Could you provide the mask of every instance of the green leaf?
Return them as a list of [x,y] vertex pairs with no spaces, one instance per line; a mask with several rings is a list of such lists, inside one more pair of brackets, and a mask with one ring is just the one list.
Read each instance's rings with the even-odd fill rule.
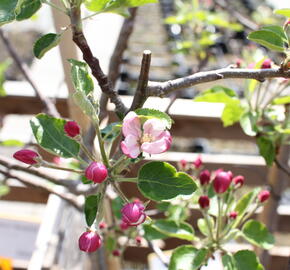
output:
[[277,35],[279,35],[285,42],[289,42],[288,41],[287,33],[284,31],[283,27],[282,27],[278,25],[271,25],[267,26],[264,26],[260,29],[263,30],[271,31]]
[[25,145],[25,143],[18,140],[10,139],[9,140],[5,140],[0,142],[0,145],[9,147],[18,146],[16,147],[21,147]]
[[148,240],[150,241],[152,240],[163,239],[168,238],[168,235],[165,234],[156,229],[153,225],[147,224],[143,224],[144,233],[144,237]]
[[113,122],[115,123],[111,123],[101,130],[101,134],[102,138],[106,141],[112,141],[120,135],[121,129],[122,127],[121,122]]
[[208,250],[204,248],[200,249],[196,249],[196,248],[190,245],[186,245],[178,247],[174,250],[171,257],[169,266],[169,270],[195,270],[199,269],[202,264],[204,264],[207,257]]
[[87,63],[79,61],[72,59],[67,60],[70,62],[71,66],[71,74],[74,86],[77,91],[81,91],[85,93],[87,95],[93,91],[94,89],[94,84],[92,79],[90,75],[89,75]]
[[123,206],[123,201],[120,197],[116,197],[113,201],[112,199],[112,209],[115,217],[118,217],[116,218],[121,219],[122,213],[121,215],[121,210]]
[[290,102],[290,95],[286,95],[288,96],[282,96],[274,99],[272,103],[272,104],[276,105],[289,104]]
[[34,15],[40,8],[41,6],[41,0],[21,0],[20,3],[19,7],[19,11],[17,12],[16,19],[17,20],[19,21],[27,19]]
[[106,237],[105,245],[106,251],[108,251],[110,253],[114,250],[115,250],[117,245],[117,241],[115,237],[108,235],[110,236]]
[[191,225],[187,223],[183,222],[178,223],[178,222],[172,220],[160,219],[155,222],[152,226],[155,229],[163,234],[167,235],[167,236],[181,239],[190,241],[194,240],[194,231]]
[[93,224],[97,214],[99,205],[100,204],[101,194],[96,194],[98,195],[93,195],[86,197],[85,202],[84,210],[86,222],[89,227]]
[[236,206],[234,210],[234,211],[238,213],[238,217],[236,220],[237,223],[239,223],[239,222],[242,218],[249,208],[250,205],[254,202],[257,197],[257,196],[261,189],[260,188],[256,188],[250,192],[246,194],[238,201]]
[[165,123],[166,121],[166,126],[169,130],[170,129],[173,123],[173,121],[168,114],[165,113],[154,109],[142,108],[135,110],[135,113],[138,115],[146,116],[150,118],[156,118],[164,121]]
[[144,196],[148,198],[156,201],[167,200],[172,199],[179,195],[190,195],[196,190],[197,186],[192,178],[187,174],[183,172],[177,172],[173,166],[168,163],[164,162],[155,161],[146,164],[139,170],[138,179],[138,187],[141,192]]
[[45,53],[59,44],[61,36],[60,34],[50,33],[43,36],[36,41],[33,48],[34,55],[39,59],[43,57]]
[[14,20],[15,18],[15,12],[17,8],[18,2],[18,0],[1,0],[0,3],[0,26],[6,23],[8,23]]
[[0,185],[0,199],[3,195],[4,196],[8,194],[10,190],[9,186],[1,184]]
[[256,118],[253,114],[252,112],[245,112],[240,119],[240,124],[245,134],[249,136],[256,136],[257,132],[256,122]]
[[262,265],[260,263],[256,255],[253,251],[247,250],[242,250],[233,255],[236,263],[236,268],[234,269],[241,270],[262,270],[264,269]]
[[82,110],[84,114],[88,115],[91,119],[97,119],[99,110],[99,105],[97,101],[96,101],[91,97],[86,96],[86,94],[82,91],[76,91],[73,95],[73,99],[76,105]]
[[228,254],[227,254],[223,256],[222,257],[222,261],[224,268],[224,270],[237,270],[235,261],[232,255]]
[[183,221],[187,219],[189,215],[189,212],[187,208],[182,205],[173,205],[171,204],[168,208],[168,209],[166,213],[167,218],[171,220],[178,221]]
[[248,241],[253,244],[263,248],[265,249],[269,249],[273,247],[274,243],[274,239],[273,235],[269,232],[266,226],[258,221],[254,220],[248,220],[244,225],[242,229],[243,234],[242,236]]
[[[197,224],[198,228],[203,235],[208,236],[209,234],[209,232],[207,224],[205,220],[206,219],[201,218],[199,220],[198,218]],[[210,218],[209,221],[211,225],[211,228],[214,228],[214,219],[212,218]]]
[[288,8],[284,8],[286,9],[279,9],[274,11],[275,14],[283,15],[284,16],[290,18],[290,9]]
[[33,133],[38,144],[43,148],[49,152],[58,156],[66,158],[70,158],[72,157],[77,158],[78,156],[80,145],[74,140],[67,136],[64,131],[64,126],[66,122],[65,120],[52,117],[45,114],[39,114],[30,121],[30,122]]
[[6,96],[6,92],[3,86],[5,81],[5,73],[8,68],[9,67],[11,63],[10,60],[6,60],[6,61],[0,63],[0,97],[2,96]]
[[266,137],[258,137],[257,140],[257,144],[259,148],[260,155],[265,159],[267,166],[271,166],[273,163],[276,155],[275,148],[273,141]]
[[224,103],[225,105],[221,118],[225,127],[233,124],[238,121],[241,117],[244,111],[244,110],[241,105],[239,99],[236,98],[236,95],[234,91],[228,88],[221,86],[216,86],[206,91],[205,91],[199,95],[193,100],[196,102],[207,102],[220,103]]
[[158,1],[154,0],[85,0],[84,2],[86,7],[91,11],[98,12],[112,12],[121,8],[137,7],[148,3],[155,3]]
[[89,184],[94,184],[94,182],[93,181],[88,179],[83,175],[82,174],[81,179],[82,183],[86,185]]
[[260,30],[252,32],[251,32],[247,38],[262,45],[266,47],[271,50],[282,52],[284,52],[285,48],[284,47],[284,42],[282,38],[277,34],[271,31],[267,30]]

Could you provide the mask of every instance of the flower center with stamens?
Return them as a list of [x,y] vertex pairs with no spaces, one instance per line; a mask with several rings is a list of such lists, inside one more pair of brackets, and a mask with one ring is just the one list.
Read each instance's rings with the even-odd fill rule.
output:
[[140,144],[147,142],[151,142],[155,140],[154,136],[150,135],[152,134],[144,133],[142,137],[141,138],[140,142],[142,143]]

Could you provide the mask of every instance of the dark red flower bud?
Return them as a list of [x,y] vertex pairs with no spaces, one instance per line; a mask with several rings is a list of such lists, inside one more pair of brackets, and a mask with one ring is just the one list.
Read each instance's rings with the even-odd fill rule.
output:
[[238,58],[236,61],[236,67],[239,68],[240,68],[243,61],[242,59]]
[[229,218],[232,219],[236,219],[238,215],[238,213],[234,211],[233,211],[229,213]]
[[210,177],[211,175],[209,171],[207,170],[205,170],[201,172],[199,176],[199,178],[201,185],[205,185],[209,183],[210,181]]
[[104,222],[100,222],[99,225],[99,229],[103,229],[107,228],[107,224]]
[[210,204],[210,200],[209,200],[208,196],[200,196],[199,200],[198,201],[199,204],[202,209],[207,208],[208,208]]
[[95,232],[91,231],[87,231],[82,234],[79,239],[79,249],[86,252],[93,252],[100,248],[102,243],[100,236]]
[[229,172],[222,172],[224,171],[220,172],[215,176],[215,178],[213,182],[213,186],[216,193],[220,194],[225,192],[229,187],[231,183],[231,174],[227,173]]
[[145,215],[144,210],[145,209],[144,205],[140,203],[136,203],[132,202],[134,203],[129,203],[124,206],[121,211],[122,215],[122,221],[126,223],[130,226],[137,226],[145,221],[146,217],[146,213]]
[[121,252],[118,250],[113,250],[112,253],[112,255],[117,257],[121,256]]
[[74,121],[68,121],[64,126],[64,130],[65,132],[68,136],[73,138],[74,137],[80,134],[80,128],[78,124]]
[[270,192],[268,190],[265,190],[261,191],[258,195],[258,200],[262,203],[268,200],[270,196]]
[[95,183],[101,183],[107,178],[108,172],[106,166],[100,162],[91,162],[89,166],[86,168],[85,173],[86,178],[93,181]]
[[271,68],[271,59],[265,59],[262,64],[261,67],[261,69],[267,69]]
[[235,177],[234,176],[233,181],[235,186],[238,187],[242,187],[244,183],[244,176],[239,175]]
[[180,164],[182,169],[185,169],[187,165],[187,161],[183,159],[181,161],[180,159]]
[[140,236],[136,236],[135,240],[138,245],[140,245],[142,241],[142,237]]
[[35,159],[39,157],[38,153],[34,151],[26,149],[22,149],[14,153],[13,156],[16,159],[22,162],[31,165],[36,164],[39,162]]
[[196,169],[199,169],[203,164],[201,157],[202,156],[198,156],[197,159],[193,162],[193,166],[194,165]]

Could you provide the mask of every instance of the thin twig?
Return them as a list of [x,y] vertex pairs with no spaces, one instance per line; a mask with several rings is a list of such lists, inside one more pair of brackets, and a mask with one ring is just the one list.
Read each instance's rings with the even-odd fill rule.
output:
[[115,104],[116,108],[116,113],[121,116],[126,113],[127,109],[120,98],[117,92],[113,89],[111,84],[107,77],[104,73],[100,66],[99,59],[94,56],[90,48],[82,30],[81,15],[81,11],[79,6],[72,6],[70,15],[73,35],[73,39],[74,43],[78,46],[82,53],[84,61],[88,64],[91,70],[93,75],[97,80],[101,89],[111,100],[111,102]]
[[290,168],[287,166],[286,166],[280,162],[276,157],[274,161],[276,165],[276,166],[286,174],[289,176],[290,176]]
[[33,180],[33,178],[15,175],[7,171],[1,170],[0,168],[0,173],[4,175],[9,178],[15,179],[24,184],[27,186],[31,186],[35,187],[40,188],[48,192],[56,195],[68,202],[76,208],[77,210],[82,211],[83,206],[82,204],[78,202],[77,197],[73,194],[66,191],[62,191],[57,188],[54,187],[41,181]]
[[143,53],[143,55],[141,64],[141,68],[139,77],[136,91],[133,100],[130,110],[134,110],[138,108],[141,108],[145,102],[147,97],[147,88],[149,77],[149,73],[151,61],[151,51],[146,49]]
[[8,38],[5,33],[1,28],[0,30],[0,37],[2,40],[7,50],[19,69],[20,70],[24,77],[34,90],[36,96],[36,98],[37,96],[44,106],[47,113],[52,116],[57,117],[59,117],[59,114],[54,103],[48,98],[42,94],[40,90],[33,81],[28,68],[23,62],[20,58],[15,49]]
[[154,252],[158,257],[162,263],[163,263],[165,267],[168,267],[169,265],[167,257],[163,254],[162,250],[153,243],[153,241],[147,241],[149,246]]
[[281,68],[265,69],[241,69],[225,68],[209,71],[199,72],[191,75],[176,79],[163,82],[155,82],[149,81],[148,85],[147,90],[148,97],[153,96],[163,97],[172,92],[178,90],[207,82],[211,82],[223,79],[255,79],[261,81],[263,81],[268,78],[276,78],[281,77],[286,78],[290,78],[290,70],[284,72]]

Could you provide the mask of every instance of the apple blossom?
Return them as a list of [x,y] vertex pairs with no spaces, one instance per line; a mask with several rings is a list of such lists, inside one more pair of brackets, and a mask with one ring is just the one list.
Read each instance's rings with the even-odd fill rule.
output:
[[146,213],[145,215],[144,210],[145,209],[144,205],[140,203],[138,203],[132,202],[134,203],[129,203],[124,206],[121,211],[122,215],[122,221],[128,225],[131,226],[137,226],[145,221],[146,217]]
[[82,234],[79,239],[79,246],[80,250],[87,252],[93,252],[100,248],[102,243],[100,236],[95,232],[91,231],[87,231]]
[[93,181],[95,183],[102,183],[106,178],[108,174],[108,172],[106,166],[100,162],[91,162],[89,166],[86,168],[85,173],[86,178]]

